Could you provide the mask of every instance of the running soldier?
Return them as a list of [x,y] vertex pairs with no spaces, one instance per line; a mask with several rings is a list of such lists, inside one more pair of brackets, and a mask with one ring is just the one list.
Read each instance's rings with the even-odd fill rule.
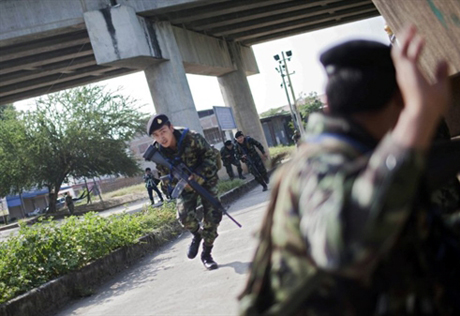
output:
[[236,157],[247,165],[250,173],[253,174],[257,182],[262,185],[263,191],[267,191],[267,185],[269,182],[267,171],[263,162],[256,149],[256,146],[263,155],[265,160],[268,158],[268,154],[265,151],[261,143],[250,137],[243,134],[242,131],[238,131],[235,135],[235,140],[237,141],[236,148]]
[[[190,169],[192,173],[190,178],[196,181],[212,195],[217,199],[217,185],[218,179],[216,161],[216,155],[214,151],[206,141],[203,136],[186,128],[176,128],[172,125],[167,116],[162,114],[152,116],[147,126],[147,133],[155,139],[154,145],[159,151],[173,166],[182,163]],[[203,250],[201,254],[201,259],[205,267],[210,270],[219,268],[217,264],[213,259],[211,253],[214,242],[218,235],[217,230],[223,214],[205,199],[201,199],[203,206],[203,219],[202,223],[198,220],[196,212],[197,202],[199,195],[192,188],[187,185],[176,200],[177,214],[178,219],[182,226],[191,232],[193,236],[187,255],[189,259],[195,258],[199,250],[200,244],[203,238]],[[163,175],[170,174],[170,170],[160,165],[156,165],[158,170]],[[172,186],[176,185],[177,181],[174,178],[171,182]]]
[[145,186],[148,192],[149,198],[151,202],[152,206],[154,203],[153,191],[155,191],[160,199],[161,202],[164,202],[162,195],[160,191],[157,186],[158,183],[159,185],[159,180],[154,177],[152,173],[151,168],[145,168],[145,173],[143,178],[145,183]]
[[245,178],[242,173],[242,169],[241,164],[237,158],[236,157],[235,147],[234,146],[231,140],[227,140],[224,144],[224,147],[221,148],[220,153],[223,163],[229,176],[230,180],[233,180],[235,176],[233,170],[232,165],[236,165],[237,169],[239,175],[239,178],[244,180]]

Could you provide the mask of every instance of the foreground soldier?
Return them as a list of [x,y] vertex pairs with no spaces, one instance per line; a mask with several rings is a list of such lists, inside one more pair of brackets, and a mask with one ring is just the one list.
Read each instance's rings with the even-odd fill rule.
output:
[[[191,177],[199,183],[210,193],[217,198],[217,183],[218,181],[215,152],[201,135],[188,129],[176,128],[170,123],[166,115],[160,114],[152,117],[147,126],[147,133],[153,137],[155,141],[154,146],[156,146],[162,155],[173,165],[183,163],[194,173]],[[198,252],[201,241],[203,238],[203,250],[200,258],[207,269],[217,269],[218,265],[213,259],[211,255],[213,244],[218,235],[217,230],[219,224],[222,218],[222,212],[214,207],[206,199],[202,199],[203,209],[203,218],[202,229],[200,229],[200,223],[197,217],[196,211],[198,195],[194,190],[187,186],[181,193],[176,202],[178,219],[181,224],[192,233],[193,239],[188,251],[187,256],[191,259],[195,258]],[[169,174],[170,170],[160,165],[156,165],[158,170],[162,174]]]
[[393,50],[393,62],[390,53],[390,48],[382,44],[365,41],[353,41],[334,47],[320,56],[329,78],[326,90],[330,115],[315,114],[310,116],[307,128],[306,143],[301,145],[293,160],[277,173],[268,212],[263,225],[259,244],[246,288],[240,298],[241,315],[255,315],[269,311],[272,315],[460,315],[456,305],[459,292],[458,265],[445,259],[446,248],[441,239],[443,227],[434,221],[425,195],[419,190],[427,152],[441,117],[446,113],[450,99],[446,63],[439,63],[434,84],[430,85],[416,66],[424,43],[411,27],[401,38],[401,47]]
[[233,170],[232,165],[236,165],[239,176],[239,179],[245,179],[245,178],[242,173],[242,169],[241,164],[237,158],[236,157],[235,147],[234,146],[231,140],[227,140],[226,142],[225,140],[224,146],[221,148],[220,153],[223,163],[229,176],[230,180],[233,180],[235,176]]
[[236,145],[236,157],[247,165],[249,170],[254,176],[257,182],[262,185],[263,191],[267,191],[267,185],[269,182],[267,171],[263,162],[256,149],[256,147],[260,150],[263,155],[265,159],[268,158],[268,154],[265,151],[261,143],[250,137],[243,134],[242,131],[238,131],[235,135]]

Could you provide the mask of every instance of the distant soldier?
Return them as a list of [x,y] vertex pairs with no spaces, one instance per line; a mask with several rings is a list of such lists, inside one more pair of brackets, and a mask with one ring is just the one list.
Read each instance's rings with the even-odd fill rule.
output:
[[261,143],[250,137],[244,135],[242,131],[238,131],[235,135],[235,140],[237,141],[236,148],[236,155],[238,159],[245,163],[248,167],[251,174],[253,174],[257,182],[262,185],[263,191],[267,191],[267,185],[269,182],[267,171],[263,162],[256,149],[256,146],[260,151],[266,160],[267,157],[268,159],[268,155],[265,151]]
[[245,179],[245,178],[242,173],[242,169],[241,164],[237,158],[236,157],[236,153],[235,148],[231,140],[227,140],[226,142],[225,140],[224,146],[221,148],[220,153],[223,163],[229,176],[230,180],[233,180],[235,176],[233,170],[232,165],[236,165],[239,176],[240,179]]
[[295,130],[294,135],[293,133],[292,139],[294,143],[296,146],[297,148],[300,144],[301,136],[298,130]]
[[72,197],[67,191],[65,194],[65,202],[70,214],[73,215],[74,213],[74,205]]
[[146,168],[145,171],[144,178],[145,186],[148,192],[149,198],[151,201],[152,206],[154,203],[153,191],[155,191],[160,199],[161,202],[164,202],[162,195],[160,191],[156,185],[160,182],[156,179],[155,179],[152,173],[151,168]]
[[[167,116],[163,114],[152,116],[147,126],[147,133],[153,137],[155,141],[154,145],[164,157],[168,160],[170,164],[175,165],[182,163],[192,172],[190,178],[196,181],[213,196],[217,199],[217,184],[218,180],[217,169],[216,153],[207,142],[203,136],[186,128],[176,128],[172,125]],[[205,267],[210,270],[219,268],[217,264],[213,259],[211,253],[214,242],[218,235],[217,229],[222,218],[222,211],[216,208],[209,202],[205,199],[201,199],[203,207],[203,221],[201,226],[197,217],[196,210],[199,194],[187,185],[180,194],[176,203],[178,219],[182,226],[189,230],[192,234],[193,238],[188,250],[187,256],[191,259],[195,258],[198,252],[201,241],[203,238],[203,250],[201,254],[201,259]],[[163,175],[169,174],[170,170],[160,165],[156,165],[158,170]],[[174,179],[171,183],[172,187],[178,182]]]

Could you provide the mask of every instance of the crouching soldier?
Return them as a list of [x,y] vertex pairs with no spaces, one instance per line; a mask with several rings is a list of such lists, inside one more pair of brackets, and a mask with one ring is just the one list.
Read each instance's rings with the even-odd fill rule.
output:
[[245,178],[242,173],[242,169],[241,164],[237,158],[236,157],[235,147],[234,146],[231,140],[227,140],[224,144],[224,147],[221,148],[220,153],[224,165],[231,181],[235,177],[232,165],[235,165],[237,168],[240,180],[241,179],[245,179]]
[[[203,136],[186,128],[175,128],[165,114],[153,115],[147,126],[147,133],[155,139],[154,145],[158,150],[168,161],[171,165],[177,165],[183,163],[191,172],[190,178],[196,181],[213,196],[217,199],[217,184],[218,180],[216,162],[216,154]],[[201,254],[201,259],[205,267],[210,270],[219,268],[217,264],[213,259],[211,253],[214,242],[218,235],[217,230],[223,214],[205,199],[201,199],[203,206],[203,219],[202,223],[198,220],[196,212],[198,193],[187,185],[177,198],[176,206],[178,219],[182,226],[192,232],[193,238],[188,250],[187,256],[191,259],[195,258],[199,250],[200,243],[203,239],[203,250]],[[170,170],[158,164],[156,169],[162,174],[169,174]],[[178,182],[174,179],[170,184],[174,186]]]

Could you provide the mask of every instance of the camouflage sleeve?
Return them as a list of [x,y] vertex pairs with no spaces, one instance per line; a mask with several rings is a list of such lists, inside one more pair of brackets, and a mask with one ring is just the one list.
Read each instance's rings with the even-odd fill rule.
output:
[[254,139],[250,137],[248,137],[248,140],[249,144],[256,146],[261,152],[263,154],[265,154],[265,152],[264,148],[261,143]]
[[159,176],[164,175],[168,175],[170,172],[169,168],[167,168],[164,166],[157,164],[156,165],[156,169],[159,173]]
[[235,157],[237,161],[243,161],[242,159],[242,155],[240,146],[239,144],[235,144]]
[[196,167],[195,171],[209,179],[217,175],[217,159],[216,154],[214,150],[208,143],[202,135],[198,133],[194,134],[196,142],[195,144],[196,148],[195,148],[197,155],[202,158],[201,164]]
[[420,178],[424,168],[425,157],[422,152],[400,146],[388,135],[382,141],[369,159],[346,161],[343,155],[323,155],[316,157],[311,168],[306,168],[309,174],[301,174],[299,209],[301,218],[300,227],[303,238],[306,240],[311,258],[322,268],[350,276],[355,276],[372,271],[379,259],[391,248],[402,229],[412,209]]

